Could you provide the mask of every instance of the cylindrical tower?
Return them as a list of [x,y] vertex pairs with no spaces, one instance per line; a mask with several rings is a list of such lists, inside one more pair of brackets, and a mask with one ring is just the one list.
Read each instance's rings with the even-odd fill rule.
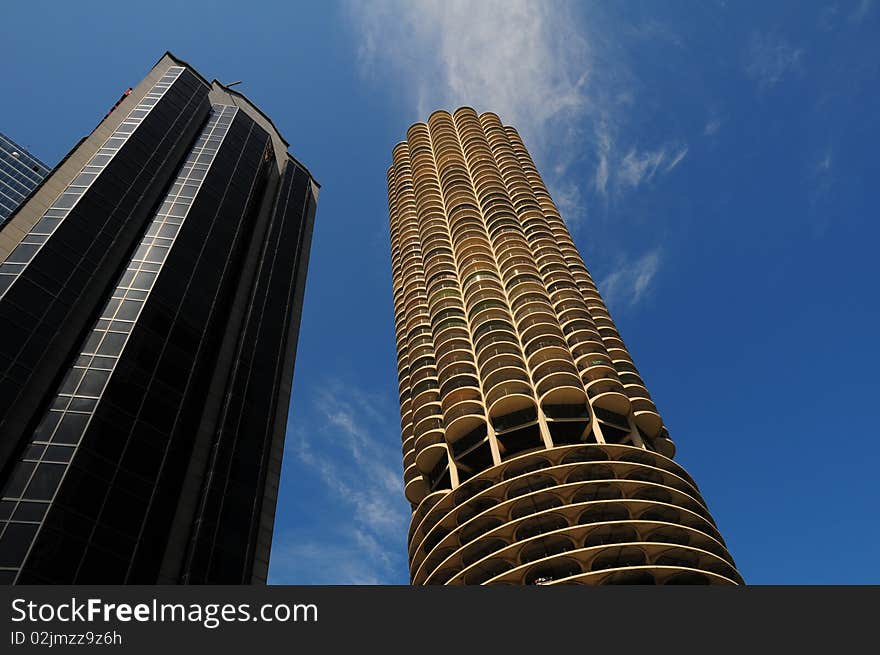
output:
[[408,543],[412,584],[710,584],[734,584],[743,582],[693,480],[672,458],[675,446],[517,130],[503,125],[496,115],[463,107],[452,115],[441,110],[409,128],[406,141],[395,145],[388,183],[405,491],[413,510]]

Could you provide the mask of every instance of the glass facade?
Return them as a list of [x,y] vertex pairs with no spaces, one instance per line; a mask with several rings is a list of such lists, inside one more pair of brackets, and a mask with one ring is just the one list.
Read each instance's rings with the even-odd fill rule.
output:
[[[10,541],[18,542],[4,549],[7,558],[0,561],[0,568],[7,576],[16,572],[29,548],[27,536],[34,537],[83,436],[136,323],[213,160],[237,110],[230,106],[215,106],[207,123],[151,222],[93,328],[88,335],[82,350],[61,385],[47,412],[0,494],[0,515],[8,517],[8,523],[0,533],[1,544],[6,530],[11,531]],[[131,121],[122,122],[129,129]]]
[[[236,355],[238,366],[230,385],[209,467],[208,484],[198,511],[188,565],[187,582],[202,583],[215,580],[227,570],[245,571],[250,564],[250,558],[257,557],[261,506],[252,502],[251,488],[265,486],[272,453],[273,417],[286,411],[286,399],[275,391],[285,380],[284,362],[273,354],[288,350],[296,335],[291,334],[284,317],[297,300],[297,272],[307,264],[308,249],[303,247],[314,210],[307,191],[308,173],[300,167],[289,167],[285,173],[259,262],[255,291],[248,303],[246,323]],[[281,244],[291,244],[294,254],[281,248]],[[277,298],[285,298],[285,303],[273,302]],[[268,559],[261,564],[268,569]]]
[[152,109],[183,71],[182,67],[172,67],[166,73],[153,87],[101,147],[79,174],[55,200],[51,207],[43,214],[43,218],[38,222],[0,266],[0,297],[10,287],[16,276],[22,272],[67,216],[93,183],[121,149],[128,139],[137,129]]
[[15,583],[244,583],[264,581],[274,508],[277,471],[272,459],[283,440],[298,321],[317,187],[304,167],[273,145],[284,142],[254,106],[167,55],[120,106],[111,136],[95,143],[86,168],[71,177],[48,211],[36,214],[34,227],[1,266],[11,265],[0,313],[18,317],[0,344],[0,362],[12,400],[0,406],[0,580]]
[[0,132],[0,228],[13,212],[42,181],[49,172],[49,168],[30,153]]

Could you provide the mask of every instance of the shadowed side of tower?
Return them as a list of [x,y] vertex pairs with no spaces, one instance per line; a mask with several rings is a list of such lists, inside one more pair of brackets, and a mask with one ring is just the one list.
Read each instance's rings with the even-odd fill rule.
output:
[[167,52],[43,181],[0,228],[0,584],[264,584],[267,576],[299,324],[319,187],[307,169],[288,152],[288,145],[269,118],[244,96],[216,81],[210,82],[189,65]]
[[463,107],[451,114],[441,110],[409,128],[406,141],[394,146],[388,186],[405,491],[413,511],[408,543],[413,584],[546,584],[564,582],[591,584],[734,584],[743,582],[692,478],[672,459],[675,450],[669,434],[552,199],[518,133],[494,115]]

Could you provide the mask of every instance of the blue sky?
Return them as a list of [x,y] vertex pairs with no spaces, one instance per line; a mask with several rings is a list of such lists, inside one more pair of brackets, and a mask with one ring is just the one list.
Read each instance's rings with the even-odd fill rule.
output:
[[403,498],[385,179],[392,146],[432,110],[468,104],[519,128],[551,189],[679,448],[677,458],[697,480],[747,583],[878,583],[878,379],[878,162],[880,129],[880,1],[535,3],[530,1],[321,3],[153,3],[147,16],[142,3],[30,2],[5,5],[0,129],[52,166],[167,49],[223,83],[243,79],[240,89],[266,111],[323,186],[316,218],[269,580],[276,583],[407,583],[405,540],[409,509]]

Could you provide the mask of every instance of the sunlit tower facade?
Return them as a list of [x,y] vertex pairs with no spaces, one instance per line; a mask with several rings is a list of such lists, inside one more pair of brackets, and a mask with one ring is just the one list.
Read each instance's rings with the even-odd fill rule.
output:
[[738,584],[743,582],[692,477],[673,460],[674,444],[558,211],[517,131],[492,114],[463,107],[451,114],[441,110],[409,128],[406,140],[394,146],[388,186],[405,491],[413,510],[408,540],[412,584]]

